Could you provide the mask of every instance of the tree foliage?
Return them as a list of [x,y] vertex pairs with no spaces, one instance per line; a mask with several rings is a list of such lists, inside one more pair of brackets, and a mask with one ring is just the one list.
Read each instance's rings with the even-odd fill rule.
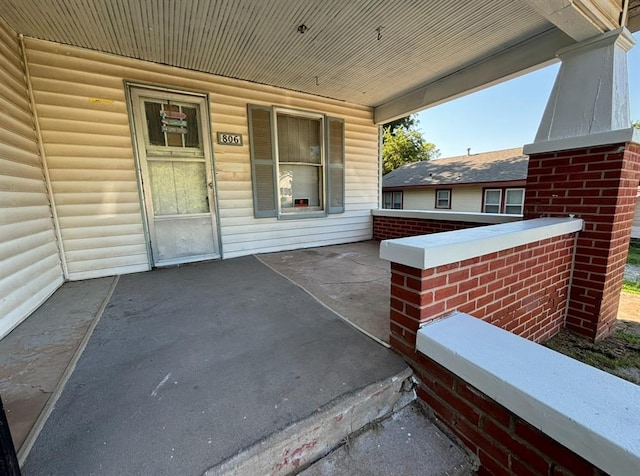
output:
[[392,121],[388,123],[384,124],[383,129],[390,129],[391,134],[395,136],[397,129],[403,129],[406,131],[413,130],[417,123],[418,122],[414,115],[410,115],[405,117]]
[[415,162],[428,160],[439,156],[439,151],[433,143],[429,143],[425,141],[421,132],[415,128],[419,121],[413,116],[407,116],[407,117],[385,124],[383,131],[383,144],[382,148],[383,164],[383,175],[405,164]]
[[637,128],[635,129],[640,129],[640,121],[636,121],[632,123],[632,127]]

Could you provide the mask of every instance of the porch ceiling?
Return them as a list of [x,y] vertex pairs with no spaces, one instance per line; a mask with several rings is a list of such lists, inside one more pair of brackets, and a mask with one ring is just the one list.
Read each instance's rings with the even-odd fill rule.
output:
[[[270,85],[375,107],[377,121],[384,121],[499,80],[553,59],[556,49],[574,41],[531,6],[531,0],[476,0],[471,9],[467,0],[436,1],[324,0],[290,0],[254,1],[250,0],[192,1],[141,0],[134,2],[116,2],[105,0],[0,0],[0,16],[19,33],[32,37]],[[441,81],[462,71],[476,79],[442,89]],[[300,25],[307,26],[304,34],[298,31]],[[428,93],[430,85],[434,85],[435,94]],[[410,96],[418,92],[420,99]]]

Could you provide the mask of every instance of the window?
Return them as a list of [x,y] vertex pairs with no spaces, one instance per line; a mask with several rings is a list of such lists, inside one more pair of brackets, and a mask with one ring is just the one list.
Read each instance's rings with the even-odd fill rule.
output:
[[438,209],[451,209],[451,189],[441,189],[436,191],[435,208]]
[[507,189],[506,192],[505,204],[504,209],[504,213],[509,214],[523,214],[524,193],[524,189]]
[[522,214],[525,194],[525,188],[507,188],[505,189],[485,189],[484,194],[484,199],[483,212],[488,213]]
[[392,192],[383,192],[383,209],[403,209],[403,191],[394,191]]
[[344,124],[342,120],[318,114],[285,109],[249,105],[249,118],[250,140],[254,202],[254,213],[257,218],[277,216],[283,218],[306,216],[323,216],[327,213],[344,213]]

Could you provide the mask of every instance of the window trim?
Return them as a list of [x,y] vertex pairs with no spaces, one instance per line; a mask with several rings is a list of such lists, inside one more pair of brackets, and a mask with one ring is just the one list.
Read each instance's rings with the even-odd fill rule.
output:
[[[517,214],[508,213],[511,215],[522,215],[524,211],[524,205],[526,193],[526,187],[490,187],[486,188],[483,188],[482,203],[481,207],[482,213],[493,213],[506,214],[507,200],[507,195],[509,191],[522,191],[522,202],[520,205],[521,212]],[[487,203],[486,198],[486,194],[490,191],[500,191],[500,200],[498,206],[498,212],[487,212],[486,209]],[[507,206],[516,206],[515,204],[511,204]],[[493,203],[489,205],[496,206]]]
[[[502,208],[503,196],[503,188],[483,188],[482,213],[501,213]],[[498,212],[490,212],[486,211],[487,201],[487,192],[492,192],[497,190],[500,194],[499,200],[497,204],[493,203],[490,203],[491,206],[498,206]]]
[[[513,187],[509,188],[505,188],[504,199],[504,204],[503,213],[507,214],[518,215],[522,215],[524,211],[524,205],[526,190],[524,187]],[[522,191],[522,197],[521,201],[518,205],[514,204],[510,204],[506,201],[510,191]],[[515,214],[507,213],[507,206],[513,207],[514,206],[520,206],[520,212]]]
[[[249,148],[250,155],[254,218],[274,217],[281,220],[308,218],[322,218],[331,214],[345,213],[346,179],[346,128],[344,119],[330,116],[322,113],[272,105],[247,104]],[[321,202],[322,210],[300,211],[282,211],[279,186],[279,176],[280,166],[278,148],[278,137],[277,118],[278,114],[309,118],[320,121],[320,129],[321,163],[314,167],[320,167],[321,171],[318,175],[320,183],[319,191],[322,195]],[[255,152],[253,117],[252,110],[261,109],[269,112],[269,120],[271,147],[271,159],[256,159]],[[258,187],[256,169],[256,165],[268,165],[272,166],[273,182],[273,209],[263,210],[258,209]],[[331,163],[330,156],[330,125],[338,121],[341,125],[341,163]],[[338,188],[333,188],[330,177],[332,170],[341,169],[342,173],[342,185]],[[331,206],[332,194],[337,191],[340,195],[341,206]]]
[[[402,190],[393,190],[389,191],[382,191],[382,209],[393,210],[404,209],[404,194]],[[400,208],[395,208],[394,205],[395,203],[394,198],[398,193],[401,197],[400,202]],[[384,197],[387,195],[391,197],[390,203],[391,207],[385,207],[385,201]]]
[[[327,192],[326,181],[326,147],[325,142],[326,130],[325,115],[306,111],[298,111],[294,109],[272,106],[272,147],[274,151],[273,159],[274,165],[274,174],[276,179],[275,186],[275,195],[277,219],[286,219],[306,217],[323,217],[327,215],[327,209],[326,196]],[[318,175],[320,183],[318,186],[319,191],[322,195],[320,202],[321,210],[309,210],[299,211],[294,208],[290,211],[283,211],[281,204],[280,186],[279,185],[281,163],[279,159],[278,135],[278,120],[277,118],[278,114],[295,117],[301,117],[320,121],[320,138],[319,142],[321,147],[320,156],[320,164],[306,164],[294,162],[282,162],[283,165],[299,165],[313,167],[320,167],[321,171]]]
[[[436,189],[435,192],[435,201],[434,208],[437,209],[451,209],[452,197],[452,189],[448,188],[449,189]],[[438,196],[439,192],[446,192],[448,193],[447,202],[447,206],[439,206],[439,198]]]

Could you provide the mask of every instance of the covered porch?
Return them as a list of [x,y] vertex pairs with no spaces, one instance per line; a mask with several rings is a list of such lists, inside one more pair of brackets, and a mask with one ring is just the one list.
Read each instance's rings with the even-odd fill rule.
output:
[[[272,444],[282,433],[291,432],[296,438],[276,457],[262,454],[258,472],[268,467],[271,474],[288,474],[308,465],[365,423],[398,411],[414,399],[409,366],[377,338],[355,330],[355,323],[364,312],[388,324],[388,317],[377,301],[388,299],[388,286],[360,278],[378,273],[388,282],[388,264],[377,258],[377,241],[315,249],[304,252],[309,259],[325,257],[327,266],[342,276],[341,287],[358,289],[351,303],[342,304],[340,317],[322,302],[328,296],[319,282],[306,281],[306,290],[265,264],[302,260],[299,251],[200,263],[111,278],[66,283],[34,315],[0,343],[0,390],[25,474],[151,473],[156,474],[217,474],[230,458]],[[408,457],[407,465],[425,465],[432,474],[473,468],[471,460],[429,421],[413,416],[414,445],[420,446],[420,456]],[[318,425],[324,428],[308,447],[300,441]],[[347,434],[329,415],[347,422]]]
[[[87,374],[71,373],[81,394],[84,379],[96,379],[95,371],[142,366],[143,358],[128,362],[122,347],[129,343],[141,351],[185,335],[207,349],[207,340],[238,346],[224,340],[226,330],[240,339],[248,329],[224,322],[233,315],[256,317],[248,327],[259,344],[262,326],[275,325],[261,356],[303,352],[300,346],[336,343],[335,353],[356,350],[341,363],[354,363],[355,390],[363,373],[374,372],[374,382],[389,376],[403,363],[373,340],[341,329],[320,339],[316,322],[281,325],[281,318],[303,311],[280,287],[289,281],[254,271],[252,255],[292,250],[296,260],[310,259],[315,274],[332,256],[313,257],[309,248],[373,239],[380,200],[380,124],[561,60],[562,67],[534,142],[526,147],[530,160],[525,219],[584,220],[584,228],[575,240],[575,263],[569,259],[570,239],[563,239],[562,255],[570,278],[560,294],[568,303],[565,317],[556,298],[557,317],[577,332],[598,340],[613,331],[638,183],[638,134],[630,126],[625,52],[634,45],[629,31],[640,29],[638,1],[599,0],[579,2],[486,0],[469,9],[467,3],[321,2],[288,0],[260,3],[238,1],[170,3],[148,0],[137,6],[98,1],[78,4],[1,0],[0,5],[0,75],[8,86],[0,91],[0,228],[0,337],[8,336],[64,284],[99,278],[116,285],[104,312],[113,316],[112,333],[100,341],[100,325],[88,343],[106,355],[86,353]],[[419,360],[415,340],[421,326],[441,314],[428,308],[430,282],[417,260],[396,268],[395,296],[396,316],[392,328],[394,349]],[[200,336],[194,329],[183,329],[173,317],[179,310],[169,297],[151,284],[157,277],[185,272],[184,285],[182,308],[221,319]],[[382,270],[366,260],[366,280],[351,267],[319,288],[318,296],[346,305],[345,315],[361,293],[340,287],[346,276],[357,286],[383,282]],[[205,314],[189,290],[210,293],[207,265],[224,270],[248,264],[249,269],[220,284]],[[384,377],[368,367],[369,352],[342,339],[354,338],[395,369]],[[483,470],[511,468],[511,458],[499,462],[484,449],[468,445],[482,460]],[[149,395],[156,399],[171,382],[171,369],[158,378]],[[307,337],[288,349],[278,336],[289,334],[289,325]],[[384,217],[385,226],[413,228],[413,218]],[[142,395],[153,379],[143,374],[128,386]],[[158,326],[156,339],[147,338],[157,310],[170,327]],[[542,261],[549,257],[545,245],[533,244]],[[183,342],[175,351],[188,357],[193,350]],[[41,444],[57,443],[45,427]],[[139,274],[167,264],[181,267]],[[270,424],[287,425],[269,412]],[[309,387],[307,393],[319,396],[321,388]],[[314,301],[318,314],[331,313]],[[189,379],[190,363],[179,368]],[[366,330],[372,336],[385,332],[379,328]],[[141,325],[138,330],[114,322]],[[329,380],[342,374],[333,368]],[[543,464],[555,465],[547,454]]]

